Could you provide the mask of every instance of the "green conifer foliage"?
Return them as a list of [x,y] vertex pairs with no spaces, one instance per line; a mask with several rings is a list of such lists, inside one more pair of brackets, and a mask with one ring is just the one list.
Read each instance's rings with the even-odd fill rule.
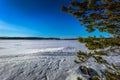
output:
[[73,16],[75,16],[87,29],[87,31],[92,32],[97,29],[101,32],[108,32],[115,35],[120,35],[120,1],[118,0],[87,0],[75,1],[76,0],[72,1],[68,7],[63,6],[62,9],[64,11],[72,15]]
[[[111,65],[113,69],[114,73],[108,70],[105,70],[106,76],[106,80],[116,80],[120,79],[119,74],[120,76],[120,68],[116,68],[116,67],[110,64],[105,60],[101,57],[104,55],[106,55],[107,56],[109,52],[116,52],[116,49],[120,51],[120,0],[75,0],[71,1],[69,6],[63,6],[62,9],[65,12],[77,18],[80,23],[85,27],[88,32],[92,32],[96,30],[100,31],[101,32],[106,32],[114,36],[111,38],[96,38],[95,36],[93,37],[84,38],[80,37],[78,39],[79,42],[84,43],[87,48],[93,52],[87,53],[80,51],[77,54],[78,59],[73,62],[77,63],[84,62],[91,58],[91,57],[95,59],[97,63],[101,64],[105,64],[106,66],[107,67]],[[91,80],[99,80],[96,76],[95,78]],[[108,48],[106,51],[105,48]]]

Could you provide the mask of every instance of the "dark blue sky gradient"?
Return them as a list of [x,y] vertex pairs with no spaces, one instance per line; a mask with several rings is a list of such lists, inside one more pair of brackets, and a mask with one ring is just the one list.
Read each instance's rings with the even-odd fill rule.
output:
[[49,37],[65,37],[69,38],[72,37],[76,37],[80,36],[84,37],[97,35],[97,36],[101,35],[105,35],[108,36],[108,34],[104,33],[100,33],[97,31],[93,33],[89,33],[85,31],[85,28],[81,26],[77,19],[72,16],[61,11],[61,6],[64,5],[68,5],[68,3],[72,0],[0,0],[0,36],[32,36]]

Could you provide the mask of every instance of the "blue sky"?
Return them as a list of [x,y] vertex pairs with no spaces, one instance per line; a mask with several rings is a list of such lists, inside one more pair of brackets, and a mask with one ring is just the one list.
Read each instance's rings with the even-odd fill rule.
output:
[[86,32],[84,27],[80,25],[80,24],[77,20],[77,19],[72,16],[61,11],[61,6],[64,5],[68,5],[68,3],[72,0],[0,0],[0,36],[24,36],[47,37],[58,37],[63,38],[67,37],[68,38],[81,36],[84,37],[97,35],[96,36],[102,35],[104,36],[108,36],[108,34],[106,33],[100,33],[97,31],[93,33],[90,33]]

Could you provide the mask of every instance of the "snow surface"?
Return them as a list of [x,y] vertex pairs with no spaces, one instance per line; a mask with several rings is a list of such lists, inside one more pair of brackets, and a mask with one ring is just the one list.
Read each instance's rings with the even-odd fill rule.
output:
[[[75,40],[0,40],[0,80],[76,80],[77,76],[80,76],[81,72],[77,72],[80,65],[74,63],[73,61],[76,59],[76,55],[77,51],[81,50],[86,52],[90,51],[83,45],[85,44],[81,44],[77,41]],[[89,64],[87,64],[88,66],[93,67],[97,70],[98,69],[104,68],[104,66],[103,65],[99,66],[100,65],[96,64],[90,60]],[[112,57],[107,57],[107,60],[111,61],[111,58],[113,61],[111,62],[115,62],[117,58],[117,60],[116,64],[119,64],[120,62],[120,56],[116,56]]]
[[64,80],[70,75],[70,71],[77,65],[73,62],[76,57],[76,53],[81,47],[81,50],[87,50],[84,45],[79,43],[75,40],[54,40],[0,40],[0,80]]

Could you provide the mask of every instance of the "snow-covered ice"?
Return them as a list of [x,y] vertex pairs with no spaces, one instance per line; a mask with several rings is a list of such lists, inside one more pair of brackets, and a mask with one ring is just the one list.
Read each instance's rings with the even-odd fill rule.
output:
[[[85,44],[80,44],[78,41],[74,40],[0,40],[0,80],[76,80],[77,76],[80,76],[77,72],[79,65],[74,63],[75,58],[76,60],[76,55],[77,51],[81,50],[87,52],[88,52],[88,49],[83,45]],[[114,60],[117,58],[117,63],[120,63],[120,56],[116,56],[116,57],[112,57],[112,60]],[[94,66],[97,64],[91,63],[94,65],[90,65],[96,68],[94,69],[100,68],[100,66]],[[109,58],[108,56],[108,60],[111,60]]]
[[0,80],[64,80],[70,75],[70,71],[77,65],[73,62],[76,57],[76,53],[79,49],[83,50],[87,50],[84,45],[85,44],[81,44],[75,40],[0,40]]

